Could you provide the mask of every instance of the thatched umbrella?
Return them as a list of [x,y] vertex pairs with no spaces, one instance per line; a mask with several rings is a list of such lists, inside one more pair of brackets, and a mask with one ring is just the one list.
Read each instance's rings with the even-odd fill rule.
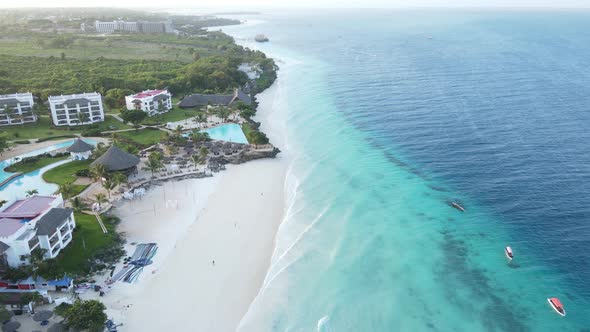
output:
[[203,144],[203,145],[208,148],[211,148],[213,145],[213,143],[209,141],[208,141]]
[[224,149],[223,151],[225,155],[231,155],[233,153],[231,149]]
[[232,143],[230,142],[227,142],[223,143],[223,148],[227,149],[231,149],[232,147]]
[[46,321],[53,316],[53,312],[48,310],[42,310],[44,311],[40,311],[34,314],[33,319],[33,320],[38,321]]
[[19,327],[20,329],[21,323],[14,321],[10,321],[2,325],[2,331],[5,332],[12,332],[18,330]]
[[61,323],[56,323],[47,329],[47,332],[61,332],[65,331],[65,326]]

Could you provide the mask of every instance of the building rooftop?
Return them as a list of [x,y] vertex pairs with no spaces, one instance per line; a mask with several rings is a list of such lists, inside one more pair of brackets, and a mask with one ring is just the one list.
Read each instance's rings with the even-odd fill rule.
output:
[[66,149],[66,151],[76,153],[78,153],[90,151],[94,149],[94,146],[86,142],[79,138],[75,140],[73,144]]
[[135,167],[140,161],[139,157],[136,156],[123,151],[114,145],[112,145],[103,155],[91,163],[91,167],[95,165],[100,164],[104,166],[107,171],[121,171],[129,169]]
[[22,221],[22,219],[6,218],[0,218],[0,237],[7,237],[12,235],[18,231],[18,230],[26,224]]
[[70,208],[53,208],[47,213],[38,220],[36,225],[37,235],[41,236],[46,235],[50,236],[50,235],[54,234],[58,227],[62,226],[67,218],[72,214],[73,210]]
[[132,98],[139,99],[140,99],[157,95],[163,93],[168,92],[165,90],[147,90],[136,94],[132,96]]
[[32,219],[36,217],[50,208],[52,203],[57,199],[57,197],[49,196],[34,196],[26,199],[18,200],[0,212],[0,218],[9,218]]

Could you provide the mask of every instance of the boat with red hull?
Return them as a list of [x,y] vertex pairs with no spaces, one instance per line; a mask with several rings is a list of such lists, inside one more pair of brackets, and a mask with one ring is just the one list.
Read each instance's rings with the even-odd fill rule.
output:
[[558,298],[552,297],[554,298],[548,298],[547,300],[548,302],[551,306],[559,315],[564,316],[566,315],[566,312],[563,305]]

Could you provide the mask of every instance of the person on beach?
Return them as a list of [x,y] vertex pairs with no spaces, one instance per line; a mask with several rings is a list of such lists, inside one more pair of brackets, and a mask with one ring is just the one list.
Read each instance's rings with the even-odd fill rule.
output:
[[215,260],[212,260],[212,265],[215,266]]

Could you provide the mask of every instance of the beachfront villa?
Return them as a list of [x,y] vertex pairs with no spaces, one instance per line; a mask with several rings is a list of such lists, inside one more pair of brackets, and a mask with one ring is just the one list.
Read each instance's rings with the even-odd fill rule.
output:
[[87,93],[67,95],[53,96],[49,96],[49,102],[53,123],[57,126],[66,126],[85,125],[104,121],[105,118],[101,95],[95,92],[93,93]]
[[96,32],[101,33],[127,32],[134,33],[176,33],[169,22],[149,22],[145,21],[139,22],[131,22],[119,20],[114,21],[95,21],[95,26]]
[[5,126],[36,122],[38,117],[34,114],[33,109],[34,102],[33,95],[29,92],[25,93],[19,93],[3,95],[0,95],[0,126]]
[[193,108],[207,106],[209,105],[214,106],[230,106],[234,103],[240,101],[245,103],[249,105],[252,103],[252,98],[247,94],[240,89],[235,89],[233,94],[229,94],[225,95],[221,94],[194,94],[187,96],[180,102],[179,107],[184,108]]
[[121,172],[127,175],[137,172],[137,166],[140,162],[140,158],[136,156],[123,151],[114,145],[112,145],[104,154],[91,163],[91,167],[98,165],[103,165],[106,171],[111,172]]
[[150,116],[167,112],[172,108],[172,103],[171,94],[166,90],[146,90],[139,93],[125,97],[127,110],[142,110]]
[[30,264],[29,258],[32,251],[38,248],[45,249],[45,259],[55,258],[72,240],[72,233],[76,226],[73,210],[69,208],[65,208],[63,199],[61,195],[54,196],[36,196],[5,203],[0,209],[0,259],[2,263],[14,267]]
[[81,138],[77,138],[72,145],[67,148],[66,151],[69,152],[72,160],[85,160],[89,159],[92,153],[94,146],[85,142]]

